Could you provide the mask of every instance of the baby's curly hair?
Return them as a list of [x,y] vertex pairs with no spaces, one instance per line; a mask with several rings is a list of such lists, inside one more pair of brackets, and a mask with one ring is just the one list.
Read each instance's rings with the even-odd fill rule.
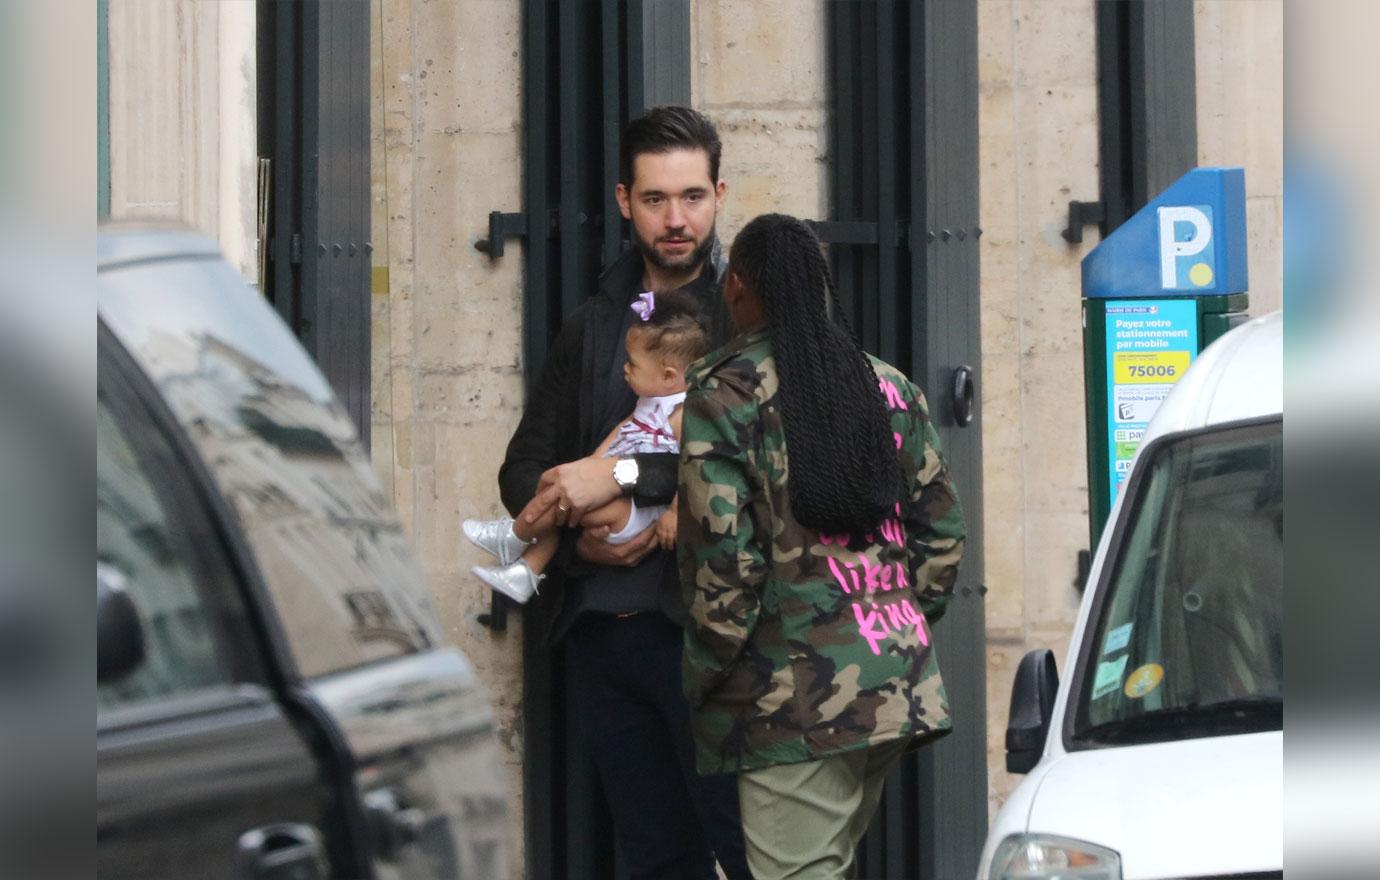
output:
[[699,304],[694,297],[681,291],[655,292],[653,312],[645,323],[635,316],[629,332],[651,353],[661,358],[663,362],[682,368],[709,352],[709,336]]

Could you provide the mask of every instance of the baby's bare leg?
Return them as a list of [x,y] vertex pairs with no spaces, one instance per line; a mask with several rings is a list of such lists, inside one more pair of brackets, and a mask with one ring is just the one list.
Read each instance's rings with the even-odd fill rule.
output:
[[536,502],[535,497],[518,515],[514,520],[513,531],[519,538],[525,541],[530,541],[534,538],[542,538],[547,535],[555,535],[556,531],[555,516],[555,508],[550,508],[538,519],[530,524],[526,520],[526,515]]
[[534,574],[541,574],[550,563],[556,552],[559,545],[559,534],[553,529],[539,536],[535,544],[525,551],[521,558]]
[[604,527],[608,528],[611,534],[615,534],[625,527],[631,517],[632,503],[630,498],[620,496],[602,506],[587,512],[582,519],[580,525],[586,529],[592,529]]

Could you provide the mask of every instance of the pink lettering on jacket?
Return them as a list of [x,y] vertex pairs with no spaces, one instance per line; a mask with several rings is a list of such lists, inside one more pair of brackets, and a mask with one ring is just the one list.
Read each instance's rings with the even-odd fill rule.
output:
[[874,655],[880,656],[882,642],[897,635],[901,635],[913,628],[921,645],[928,647],[930,643],[923,614],[915,609],[908,599],[903,599],[899,602],[879,607],[874,603],[869,603],[865,609],[860,601],[851,603],[860,634],[867,642],[870,649]]
[[[920,645],[929,646],[929,640],[923,614],[906,598],[879,606],[868,598],[874,594],[909,590],[911,585],[905,563],[899,562],[876,562],[866,553],[860,553],[852,563],[831,555],[826,557],[830,572],[844,593],[854,598],[851,603],[860,634],[866,640],[873,654],[880,655],[882,641],[900,636],[913,628]],[[894,515],[883,521],[875,532],[862,536],[868,547],[875,546],[879,537],[887,545],[905,546],[907,540],[899,501],[894,507]],[[820,533],[820,544],[845,548],[853,542],[853,536],[847,533]]]
[[847,594],[852,592],[848,581],[841,571],[838,564],[833,557],[828,557],[828,564],[834,576],[845,593]]
[[887,379],[879,379],[879,388],[886,400],[887,405],[889,409],[905,411],[908,410],[908,406],[896,386]]

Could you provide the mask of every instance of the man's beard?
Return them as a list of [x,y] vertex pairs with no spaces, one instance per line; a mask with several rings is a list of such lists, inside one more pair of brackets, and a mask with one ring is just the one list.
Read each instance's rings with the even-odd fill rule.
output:
[[712,226],[702,241],[687,256],[676,259],[668,259],[658,252],[653,245],[642,238],[634,225],[631,230],[636,247],[651,264],[662,270],[677,272],[691,270],[703,264],[714,246],[716,235],[716,226]]

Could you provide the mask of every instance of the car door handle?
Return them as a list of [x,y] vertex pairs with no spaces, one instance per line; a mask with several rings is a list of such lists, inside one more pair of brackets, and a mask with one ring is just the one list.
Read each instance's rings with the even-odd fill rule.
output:
[[295,823],[280,823],[258,827],[242,834],[239,839],[239,861],[242,877],[246,880],[326,880],[327,870],[320,833],[310,825]]

